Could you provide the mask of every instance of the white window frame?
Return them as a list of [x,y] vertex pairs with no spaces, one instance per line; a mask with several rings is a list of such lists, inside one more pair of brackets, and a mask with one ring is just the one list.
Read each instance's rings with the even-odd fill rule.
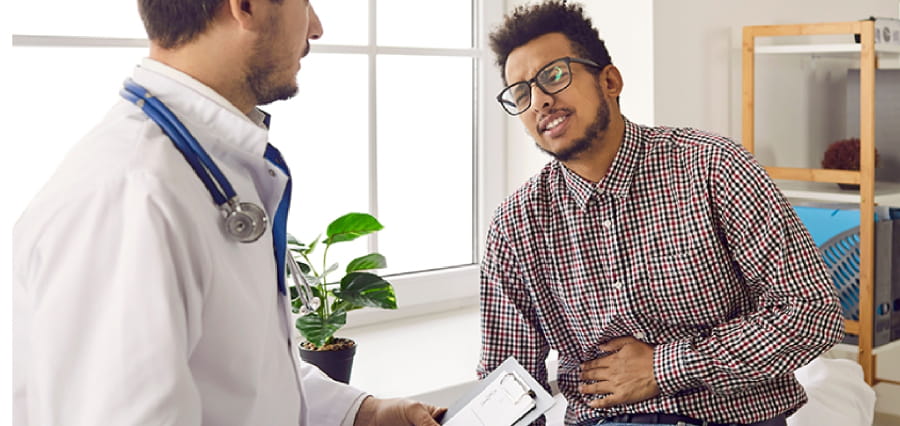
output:
[[[396,291],[399,308],[395,311],[364,309],[348,313],[348,327],[366,325],[474,305],[478,303],[479,291],[479,261],[483,253],[484,239],[495,209],[506,195],[507,180],[506,153],[506,117],[496,103],[494,95],[502,89],[502,80],[488,45],[490,26],[502,20],[504,10],[503,3],[489,0],[473,0],[472,36],[474,47],[470,49],[412,48],[377,46],[376,33],[376,0],[369,0],[369,45],[363,46],[316,45],[316,52],[331,53],[366,53],[369,58],[369,154],[370,211],[377,215],[377,198],[370,195],[377,192],[377,158],[374,154],[377,130],[376,87],[376,56],[383,55],[463,56],[473,58],[475,64],[473,121],[475,143],[473,149],[474,164],[473,257],[471,264],[395,275],[389,277]],[[370,241],[370,250],[376,250],[377,240],[373,237]]]
[[[490,26],[501,21],[504,12],[503,3],[490,0],[473,0],[472,33],[474,47],[467,49],[389,47],[376,45],[376,0],[369,0],[368,45],[343,45],[315,44],[315,53],[343,53],[364,54],[368,55],[369,101],[369,208],[372,213],[377,215],[377,176],[376,138],[377,130],[376,87],[376,58],[380,55],[406,55],[471,57],[474,64],[473,128],[475,141],[472,154],[474,159],[473,255],[471,263],[453,267],[392,275],[389,280],[394,284],[400,309],[394,311],[364,309],[351,312],[348,319],[348,327],[364,325],[477,304],[479,290],[478,263],[483,253],[484,238],[494,210],[506,195],[507,166],[506,161],[506,118],[493,99],[502,87],[502,81],[487,42]],[[131,38],[12,34],[12,47],[119,47],[148,48],[150,43],[145,39]],[[378,244],[373,235],[369,243],[373,250]]]

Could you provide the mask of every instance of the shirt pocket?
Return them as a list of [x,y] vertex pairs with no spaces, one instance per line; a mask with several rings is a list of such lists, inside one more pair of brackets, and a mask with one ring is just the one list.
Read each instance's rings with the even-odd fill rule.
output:
[[744,286],[738,282],[730,264],[715,247],[691,247],[677,254],[649,258],[647,264],[649,286],[653,300],[649,301],[656,306],[662,321],[670,325],[687,326],[713,326],[737,315],[744,296]]

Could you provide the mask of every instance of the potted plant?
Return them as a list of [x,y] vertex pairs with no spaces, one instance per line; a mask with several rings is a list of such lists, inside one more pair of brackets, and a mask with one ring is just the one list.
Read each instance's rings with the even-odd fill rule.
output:
[[[860,170],[860,140],[857,138],[850,138],[833,142],[826,150],[822,162],[822,167],[826,169],[855,170]],[[839,188],[846,189],[859,190],[859,184],[849,184],[839,183]],[[879,161],[879,155],[877,149],[875,151],[875,164],[877,168]]]
[[[300,279],[305,278],[310,290],[294,285],[290,288],[293,312],[299,315],[294,325],[305,340],[300,346],[301,359],[317,366],[335,380],[348,383],[357,344],[349,339],[333,336],[346,322],[347,312],[365,307],[397,309],[396,298],[392,285],[382,277],[372,272],[386,267],[386,258],[378,253],[369,253],[351,260],[340,273],[338,263],[329,263],[328,254],[332,245],[353,240],[380,230],[384,227],[374,216],[364,213],[348,213],[336,219],[328,225],[324,240],[321,234],[307,245],[288,234],[288,250],[299,268]],[[318,303],[307,303],[310,298],[318,298]],[[323,247],[321,257],[316,251]],[[293,273],[288,267],[288,274]]]

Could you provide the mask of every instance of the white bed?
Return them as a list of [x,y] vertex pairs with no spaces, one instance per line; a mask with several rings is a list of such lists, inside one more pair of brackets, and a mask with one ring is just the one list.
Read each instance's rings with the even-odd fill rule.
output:
[[861,366],[855,362],[844,359],[832,359],[820,357],[794,373],[807,392],[810,401],[787,420],[789,426],[838,426],[851,425],[868,426],[873,424],[876,395],[874,391],[864,380]]

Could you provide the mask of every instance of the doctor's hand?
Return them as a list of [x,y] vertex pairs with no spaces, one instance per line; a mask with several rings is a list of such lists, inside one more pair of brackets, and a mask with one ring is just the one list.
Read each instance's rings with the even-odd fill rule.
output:
[[589,405],[594,408],[605,408],[638,402],[652,398],[659,394],[659,388],[653,373],[653,361],[654,347],[630,337],[619,337],[599,346],[602,351],[611,353],[602,357],[581,364],[582,372],[580,377],[583,383],[579,387],[580,393],[587,394],[603,395],[603,397],[592,400]]
[[446,408],[439,408],[408,399],[380,399],[368,395],[362,403],[355,419],[354,426],[440,426],[436,419],[440,419],[446,411]]

